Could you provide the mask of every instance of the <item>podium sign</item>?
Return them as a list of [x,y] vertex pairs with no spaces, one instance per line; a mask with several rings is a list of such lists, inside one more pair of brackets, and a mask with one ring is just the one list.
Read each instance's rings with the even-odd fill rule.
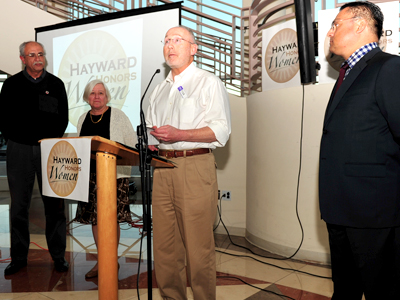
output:
[[40,144],[41,148],[42,178],[43,194],[47,196],[53,197],[70,199],[79,201],[88,202],[90,169],[91,149],[91,137],[86,138],[78,138],[50,139],[42,140]]
[[[118,275],[117,208],[116,165],[125,165],[138,166],[140,161],[138,150],[123,145],[98,136],[92,137],[85,137],[41,140],[43,184],[43,194],[57,197],[74,199],[81,181],[87,183],[86,192],[88,193],[90,158],[96,159],[97,210],[98,224],[98,258],[99,272],[98,276],[99,300],[118,300]],[[175,167],[172,163],[158,157],[152,157],[151,166],[158,167]],[[54,192],[54,181],[57,188]],[[63,197],[59,194],[68,194]],[[81,201],[88,201],[80,199],[76,198]]]

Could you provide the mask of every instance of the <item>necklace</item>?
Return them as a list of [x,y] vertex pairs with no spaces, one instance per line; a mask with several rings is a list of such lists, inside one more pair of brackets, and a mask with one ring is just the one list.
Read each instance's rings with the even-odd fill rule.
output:
[[93,114],[89,113],[90,114],[90,118],[93,124],[96,124],[100,122],[101,121],[104,114],[104,111],[103,113],[100,118],[100,119],[95,122],[96,121],[93,121],[92,115]]

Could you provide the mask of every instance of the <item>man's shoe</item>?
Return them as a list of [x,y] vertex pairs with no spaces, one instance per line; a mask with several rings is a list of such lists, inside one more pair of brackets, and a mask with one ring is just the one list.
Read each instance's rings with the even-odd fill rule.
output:
[[61,272],[67,272],[69,268],[69,264],[66,260],[65,258],[57,258],[59,259],[54,259],[54,264],[56,271]]
[[88,279],[94,278],[98,277],[98,270],[91,270],[85,274],[85,278]]
[[12,262],[5,268],[4,273],[5,276],[11,275],[16,273],[21,269],[27,265],[27,260],[12,260]]

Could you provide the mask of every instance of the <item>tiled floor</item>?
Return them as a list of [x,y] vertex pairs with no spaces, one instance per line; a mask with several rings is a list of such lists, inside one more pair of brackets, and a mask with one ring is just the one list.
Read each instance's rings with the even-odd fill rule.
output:
[[[12,276],[4,277],[4,270],[9,262],[9,249],[10,245],[9,226],[9,210],[10,198],[8,192],[0,192],[0,300],[9,299],[29,300],[34,299],[87,300],[98,299],[98,279],[85,280],[84,274],[96,263],[96,252],[90,226],[73,223],[69,224],[69,234],[67,238],[67,251],[66,258],[70,263],[70,270],[66,273],[58,273],[53,267],[44,236],[44,217],[42,205],[39,194],[35,191],[30,211],[31,245],[28,260],[28,266]],[[278,260],[255,255],[242,248],[232,245],[229,236],[216,234],[217,256],[217,300],[274,300],[282,299],[323,300],[330,299],[332,292],[332,284],[329,278],[331,274],[329,267],[315,265],[293,260]],[[121,267],[119,271],[119,299],[138,299],[138,292],[141,299],[148,299],[147,284],[146,240],[143,238],[142,251],[140,243],[140,229],[123,224],[121,232],[121,238],[119,248],[119,263]],[[248,244],[245,239],[240,237],[231,237],[232,242],[248,247],[258,254],[269,257],[275,256]],[[67,215],[70,221],[75,215],[76,203],[72,201],[67,201]],[[162,299],[153,281],[152,298],[157,300]],[[141,215],[142,205],[133,205],[132,209],[137,215]],[[139,285],[137,284],[139,253],[143,252],[140,267]],[[189,287],[188,289],[189,299],[193,299]]]

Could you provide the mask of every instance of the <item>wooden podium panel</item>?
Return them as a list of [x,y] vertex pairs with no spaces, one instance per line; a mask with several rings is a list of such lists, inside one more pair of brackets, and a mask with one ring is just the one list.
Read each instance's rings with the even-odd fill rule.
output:
[[[116,165],[124,165],[137,166],[141,163],[138,150],[125,146],[121,144],[98,136],[91,137],[91,148],[92,154],[95,153],[92,158],[96,159],[97,197],[98,231],[98,259],[99,271],[98,280],[99,300],[114,300],[118,299],[118,264],[117,221],[117,202],[116,179]],[[151,166],[158,167],[175,167],[172,163],[157,157],[152,157]],[[59,140],[79,139],[80,137],[64,138]],[[89,137],[81,137],[86,139]]]
[[[118,299],[118,261],[117,222],[117,211],[116,168],[117,165],[125,165],[138,166],[140,162],[139,153],[136,149],[131,149],[119,143],[97,136],[92,138],[91,147],[92,152],[96,152],[96,163],[97,171],[96,175],[97,181],[97,202],[98,218],[98,240],[99,246],[98,253],[99,275],[99,300],[111,300]],[[151,165],[155,167],[175,167],[172,163],[153,157]]]
[[[92,152],[96,152],[96,163],[97,171],[96,175],[97,181],[97,188],[98,230],[98,239],[99,289],[99,300],[111,300],[118,299],[118,258],[117,225],[116,168],[117,165],[126,165],[137,166],[140,164],[139,153],[137,150],[128,148],[116,142],[108,140],[98,136],[92,137],[91,148]],[[151,165],[155,167],[173,167],[173,164],[153,157]]]

